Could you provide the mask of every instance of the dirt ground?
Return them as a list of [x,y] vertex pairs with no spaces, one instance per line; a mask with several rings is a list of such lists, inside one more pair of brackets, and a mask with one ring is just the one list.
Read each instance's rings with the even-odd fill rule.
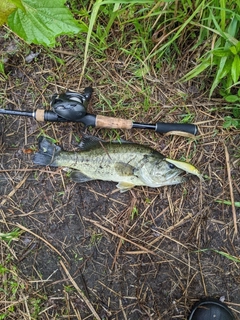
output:
[[[85,77],[79,82],[82,60],[81,48],[73,48],[65,42],[63,47],[48,51],[34,46],[30,49],[41,53],[32,62],[26,63],[25,58],[31,50],[25,46],[19,47],[11,37],[7,41],[1,37],[1,43],[6,59],[5,66],[7,77],[0,79],[1,108],[20,110],[48,109],[52,94],[69,89],[81,92],[85,86],[93,85],[94,93],[89,109],[90,113],[126,118],[139,122],[175,122],[183,120],[183,115],[198,126],[199,134],[196,139],[177,136],[164,136],[154,132],[137,130],[103,130],[90,128],[85,130],[81,124],[71,123],[39,123],[30,118],[0,115],[3,141],[0,147],[0,195],[1,231],[6,232],[17,227],[22,231],[19,241],[13,241],[8,249],[14,257],[13,263],[23,284],[21,295],[17,296],[14,311],[19,317],[8,315],[6,319],[114,319],[118,320],[157,319],[186,319],[192,304],[198,299],[205,296],[223,297],[238,319],[240,319],[240,287],[239,264],[236,259],[232,260],[216,251],[221,251],[239,259],[240,251],[239,208],[223,204],[221,200],[240,201],[240,187],[239,160],[236,156],[240,145],[239,131],[222,129],[223,118],[227,113],[220,98],[209,100],[205,91],[206,83],[200,78],[193,83],[181,84],[175,82],[181,75],[181,69],[185,68],[184,62],[173,72],[166,65],[161,74],[137,78],[132,73],[131,61],[126,61],[115,52],[106,52],[106,58],[97,60],[90,57]],[[38,136],[44,134],[56,139],[65,150],[76,150],[79,138],[83,131],[106,140],[120,138],[148,145],[173,159],[185,159],[195,165],[204,174],[204,183],[195,176],[188,176],[188,181],[180,185],[158,188],[137,187],[127,193],[119,193],[115,183],[96,181],[80,184],[72,183],[63,170],[33,165],[31,150],[35,150]],[[34,314],[26,307],[33,296],[38,298],[39,311]],[[7,306],[6,301],[1,303],[1,311]]]

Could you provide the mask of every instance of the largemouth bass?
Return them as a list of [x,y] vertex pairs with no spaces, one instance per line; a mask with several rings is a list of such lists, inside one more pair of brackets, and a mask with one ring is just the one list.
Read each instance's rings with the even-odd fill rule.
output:
[[79,147],[81,151],[75,152],[64,151],[45,137],[40,137],[39,142],[39,151],[34,154],[33,163],[39,165],[59,167],[64,167],[74,169],[70,174],[70,178],[76,182],[84,182],[94,180],[101,180],[118,182],[117,186],[121,192],[127,191],[135,186],[141,186],[158,187],[178,184],[184,182],[185,178],[180,175],[185,171],[166,161],[162,154],[147,146],[128,142],[119,143],[115,142],[106,142],[94,137],[84,137]]

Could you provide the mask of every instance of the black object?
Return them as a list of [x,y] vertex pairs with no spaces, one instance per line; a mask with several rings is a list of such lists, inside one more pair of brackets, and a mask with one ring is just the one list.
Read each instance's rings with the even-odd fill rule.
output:
[[86,115],[86,111],[87,105],[91,97],[93,90],[90,86],[84,89],[84,94],[68,91],[64,94],[54,94],[52,98],[51,106],[54,112],[61,117],[69,121],[74,121],[72,122],[78,121]]
[[4,120],[3,122],[1,118],[0,117],[1,122],[0,123],[0,148],[1,150],[1,146],[3,143],[4,129]]
[[196,125],[190,124],[171,123],[167,123],[161,122],[154,124],[145,124],[133,122],[132,128],[147,129],[152,129],[160,133],[166,133],[172,131],[177,131],[189,133],[195,135],[198,133],[198,130]]
[[165,133],[173,131],[177,134],[185,133],[195,135],[198,133],[197,126],[193,124],[167,123],[160,122],[155,124],[150,124],[134,122],[130,120],[90,114],[86,113],[86,109],[92,94],[93,89],[90,87],[85,88],[83,93],[80,93],[68,91],[62,94],[53,94],[51,105],[53,111],[46,111],[42,109],[38,109],[34,111],[19,111],[4,109],[0,109],[0,114],[9,114],[17,116],[25,116],[34,118],[38,121],[61,122],[80,122],[87,126],[102,128],[123,129],[130,129],[134,128],[141,129],[150,129],[160,133]]
[[199,301],[195,304],[194,305],[190,315],[189,320],[235,320],[234,316],[230,309],[227,306],[227,305],[214,298],[207,298]]

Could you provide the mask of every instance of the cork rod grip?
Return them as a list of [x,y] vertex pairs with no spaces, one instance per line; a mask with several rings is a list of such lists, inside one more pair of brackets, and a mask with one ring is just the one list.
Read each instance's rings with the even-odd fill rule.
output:
[[125,120],[125,119],[109,117],[98,115],[96,118],[96,122],[95,126],[101,128],[125,129],[131,129],[133,124],[131,120]]
[[35,112],[35,118],[37,121],[41,121],[41,122],[45,121],[45,116],[44,118],[45,111],[42,109],[37,109]]

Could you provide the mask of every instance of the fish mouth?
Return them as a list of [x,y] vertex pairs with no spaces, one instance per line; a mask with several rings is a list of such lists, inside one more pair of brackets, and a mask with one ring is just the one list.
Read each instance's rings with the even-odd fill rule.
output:
[[186,177],[182,176],[185,175],[185,171],[181,170],[182,169],[175,168],[174,172],[168,171],[166,175],[166,177],[167,177],[165,182],[168,183],[170,184],[168,185],[181,183],[185,181],[186,181]]
[[163,182],[163,185],[173,185],[182,183],[186,181],[187,180],[185,176],[182,175],[186,174],[182,171],[181,172],[177,172],[173,174],[169,177]]

